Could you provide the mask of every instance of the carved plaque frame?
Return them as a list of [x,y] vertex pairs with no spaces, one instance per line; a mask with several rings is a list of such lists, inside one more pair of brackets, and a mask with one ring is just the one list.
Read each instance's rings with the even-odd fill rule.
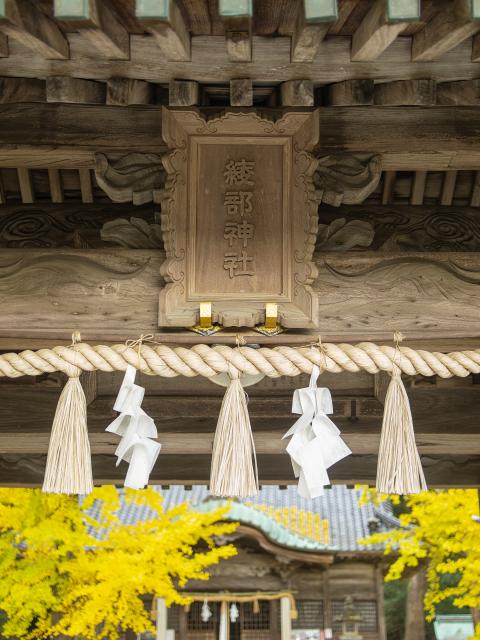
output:
[[[191,326],[198,322],[200,302],[212,302],[214,320],[225,326],[253,326],[264,321],[265,304],[272,301],[278,304],[279,320],[282,326],[296,328],[315,328],[318,324],[318,297],[311,284],[318,274],[312,259],[318,228],[318,208],[320,197],[314,186],[312,177],[318,162],[311,153],[319,138],[319,112],[289,111],[276,121],[263,118],[254,112],[226,111],[223,115],[207,120],[195,109],[162,109],[162,135],[170,150],[162,159],[168,178],[161,196],[161,221],[166,257],[160,272],[167,283],[160,293],[159,326]],[[205,167],[201,168],[202,149],[209,153],[209,144],[212,150],[251,149],[257,153],[273,154],[272,158],[281,169],[267,184],[281,193],[278,209],[278,226],[272,225],[272,242],[264,241],[267,250],[274,259],[264,261],[275,266],[270,279],[259,277],[253,290],[224,291],[221,283],[209,282],[199,265],[208,264],[208,249],[208,239],[201,242],[202,216],[212,215],[205,204],[200,204],[198,195],[205,179]],[[271,284],[262,290],[265,281]],[[265,272],[268,265],[262,263]]]

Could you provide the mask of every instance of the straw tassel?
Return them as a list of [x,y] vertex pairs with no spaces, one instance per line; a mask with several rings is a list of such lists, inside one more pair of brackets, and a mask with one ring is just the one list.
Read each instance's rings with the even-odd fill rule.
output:
[[213,445],[211,471],[210,488],[212,495],[226,497],[246,497],[256,495],[258,491],[258,476],[254,443],[248,411],[246,394],[239,377],[231,377],[222,404],[218,421]]
[[404,386],[398,366],[394,365],[391,380],[386,394],[378,460],[376,487],[377,491],[384,494],[395,494],[402,495],[419,493],[427,490],[425,478],[416,444],[412,417],[409,400]]
[[93,489],[93,481],[91,463],[90,445],[88,439],[86,398],[78,376],[69,378],[60,396],[53,423],[48,452],[43,491],[47,493],[88,495]]

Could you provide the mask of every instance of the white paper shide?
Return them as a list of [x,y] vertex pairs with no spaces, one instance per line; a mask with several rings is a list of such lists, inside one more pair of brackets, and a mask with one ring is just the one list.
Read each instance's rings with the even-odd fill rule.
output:
[[161,444],[151,439],[158,437],[157,429],[153,420],[143,410],[141,406],[145,393],[145,388],[135,384],[136,369],[129,364],[113,408],[120,414],[105,430],[120,436],[121,440],[116,450],[117,466],[123,460],[130,464],[123,486],[134,489],[141,489],[148,485],[148,480],[161,449]]
[[291,458],[295,476],[299,479],[298,486],[298,492],[303,497],[309,499],[323,495],[325,486],[330,484],[327,470],[338,461],[352,453],[340,436],[340,431],[327,415],[334,413],[330,389],[317,387],[317,380],[321,370],[315,365],[311,375],[309,387],[295,390],[292,405],[292,413],[301,414],[299,418],[283,437],[292,437],[286,449]]

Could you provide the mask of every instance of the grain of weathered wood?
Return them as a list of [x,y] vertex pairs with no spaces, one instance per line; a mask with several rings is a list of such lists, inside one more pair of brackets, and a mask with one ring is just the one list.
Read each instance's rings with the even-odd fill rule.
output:
[[24,204],[29,204],[34,203],[35,199],[32,180],[30,170],[23,168],[19,168],[17,171],[19,186],[23,205]]
[[179,7],[176,0],[168,0],[169,12],[168,18],[163,20],[145,19],[139,20],[153,36],[156,44],[165,58],[170,61],[186,61],[190,60],[191,54],[191,43],[190,34],[182,12]]
[[312,62],[316,57],[319,51],[321,45],[332,23],[326,23],[310,24],[305,21],[303,6],[301,5],[299,8],[295,29],[292,35],[291,58],[291,62]]
[[[257,82],[270,83],[305,77],[307,67],[309,77],[322,84],[328,84],[350,79],[398,80],[422,77],[446,81],[458,78],[465,79],[476,78],[478,74],[476,66],[471,63],[471,42],[465,42],[443,56],[440,63],[422,62],[411,64],[410,59],[411,42],[409,38],[398,38],[378,59],[374,64],[350,61],[350,38],[342,36],[327,38],[322,42],[322,54],[306,67],[304,63],[289,63],[291,43],[289,37],[268,38],[253,36],[254,60],[250,63],[229,62],[223,36],[199,36],[192,39],[192,62],[170,61],[160,54],[152,36],[131,35],[132,60],[115,61],[115,75],[167,84],[171,78],[193,78],[202,83],[228,82],[232,77],[250,77]],[[10,57],[0,59],[0,76],[26,76],[45,77],[49,75],[71,75],[106,81],[112,76],[111,64],[98,64],[98,58],[92,57],[91,47],[79,33],[71,33],[69,37],[72,59],[63,61],[48,61],[13,41],[10,44]]]
[[406,23],[398,22],[389,23],[387,20],[387,0],[374,0],[373,4],[354,34],[352,40],[352,46],[351,57],[352,61],[372,61],[377,59],[392,43],[403,30],[406,26]]
[[0,79],[0,103],[42,102],[46,101],[46,86],[44,80],[35,78],[11,78],[5,77]]
[[69,57],[69,45],[65,36],[54,21],[42,12],[36,5],[28,0],[5,0],[5,18],[0,18],[0,30],[9,38],[16,40],[23,46],[35,51],[39,55],[47,59],[65,59]]
[[410,202],[413,205],[422,205],[424,200],[427,172],[425,171],[418,171],[414,173],[414,177]]
[[475,35],[473,39],[472,52],[472,62],[479,62],[480,60],[480,39],[479,34]]
[[88,18],[81,20],[68,20],[62,19],[68,24],[70,29],[79,30],[81,35],[97,53],[108,59],[123,60],[129,59],[130,54],[129,37],[129,33],[119,18],[115,10],[115,6],[112,0],[88,0]]
[[82,202],[86,204],[93,203],[93,194],[91,176],[90,169],[79,169],[79,179],[80,183],[81,195]]
[[396,177],[396,171],[386,171],[384,174],[383,188],[382,193],[382,205],[390,204],[393,202]]
[[127,78],[111,78],[107,83],[106,104],[111,105],[123,106],[145,104],[151,104],[153,101],[153,85],[145,81],[139,80],[134,80]]
[[475,207],[480,207],[480,171],[476,171],[474,176],[474,180],[472,188],[470,203],[470,206]]
[[252,59],[252,40],[251,31],[245,30],[238,30],[236,31],[227,31],[226,38],[226,45],[229,61],[239,63],[249,63]]
[[480,22],[471,18],[470,0],[450,0],[442,5],[443,9],[420,31],[414,35],[412,45],[412,61],[424,61],[437,59],[444,54],[475,34],[480,30]]
[[175,107],[190,106],[198,104],[199,98],[199,86],[197,82],[192,80],[171,80],[169,84],[169,105]]
[[292,80],[281,84],[281,102],[283,106],[294,107],[310,107],[314,105],[314,90],[312,81],[308,80]]
[[[148,238],[141,230],[153,228],[154,214],[152,205],[137,206],[118,204],[107,202],[86,206],[84,202],[70,201],[57,205],[45,201],[45,191],[36,180],[36,186],[38,203],[32,206],[12,202],[2,208],[0,216],[0,249],[39,246],[55,248],[72,247],[74,233],[78,232],[90,246],[99,248],[106,245],[101,238],[104,225],[115,221],[127,224],[130,217],[140,218],[145,227],[136,228],[132,227],[140,239],[144,238],[147,244]],[[67,192],[72,177],[68,172],[62,172],[62,187]],[[155,248],[150,244],[148,248]]]
[[[422,462],[429,487],[477,487],[480,481],[480,456],[422,456]],[[150,477],[150,484],[208,484],[210,475],[211,455],[201,455],[180,454],[162,457],[154,468]],[[21,456],[3,454],[0,458],[0,485],[5,486],[29,486],[38,487],[42,485],[47,455],[36,454]],[[377,458],[373,455],[366,456],[351,456],[340,462],[328,471],[332,483],[351,484],[375,484]],[[262,484],[296,484],[289,458],[284,454],[280,456],[261,454],[258,458],[259,476]],[[115,467],[115,459],[107,454],[93,455],[92,462],[95,484],[117,484],[125,481],[126,465]]]
[[455,188],[457,177],[458,171],[447,171],[445,173],[444,180],[442,188],[440,204],[446,206],[451,206],[455,192]]
[[[262,0],[262,2],[253,2],[253,32],[258,35],[268,36],[275,35],[279,33],[286,33],[290,34],[293,30],[297,9],[299,2],[296,0]],[[289,29],[286,23],[291,19],[291,25]],[[287,27],[287,31],[283,30]]]
[[9,53],[8,39],[7,35],[2,32],[0,32],[0,58],[3,57],[8,57]]
[[338,18],[332,25],[329,30],[328,35],[336,35],[340,34],[345,24],[358,4],[358,0],[338,0]]
[[211,22],[207,0],[180,0],[179,4],[184,10],[184,14],[188,16],[188,27],[192,35],[203,35],[211,33]]
[[374,84],[373,80],[365,79],[367,80],[348,80],[327,86],[327,104],[331,106],[363,106],[373,104]]
[[[421,455],[450,455],[480,456],[479,434],[420,434],[416,433],[417,446]],[[158,439],[162,446],[162,461],[164,456],[193,455],[208,455],[212,452],[214,432],[208,434],[166,431],[162,431]],[[0,449],[3,455],[24,455],[47,454],[50,432],[39,433],[5,432],[1,431],[0,436]],[[381,433],[367,434],[360,432],[342,434],[342,438],[352,451],[353,455],[377,455]],[[259,432],[254,430],[255,449],[258,455],[285,455],[285,443],[282,439],[283,432]],[[114,467],[114,454],[118,444],[118,436],[105,433],[89,433],[92,455],[110,455]]]
[[[3,125],[0,130],[0,166],[7,167],[17,166],[38,167],[59,166],[80,168],[93,167],[93,151],[127,152],[136,151],[160,153],[166,148],[161,136],[161,110],[155,107],[143,106],[130,107],[66,105],[58,104],[20,104],[16,105],[0,105],[0,118]],[[364,152],[382,155],[384,170],[436,170],[461,169],[476,170],[480,165],[480,152],[478,148],[479,110],[473,107],[402,108],[358,107],[320,108],[321,134],[321,152]],[[84,135],[86,126],[90,135]]]
[[[369,250],[379,250],[384,252],[405,250],[418,251],[460,252],[480,251],[480,221],[477,210],[467,206],[448,207],[437,205],[411,206],[403,204],[385,206],[367,203],[359,206],[344,205],[340,208],[334,208],[323,204],[319,210],[319,218],[321,233],[316,245],[319,253],[344,249],[348,246],[358,224],[362,225],[359,240],[368,233],[369,243],[365,243]],[[406,180],[407,191],[398,194],[403,201],[411,195],[411,180]],[[334,229],[328,245],[324,240],[326,229]],[[432,195],[427,187],[424,192],[426,202]],[[422,191],[417,184],[419,198]],[[358,242],[354,249],[361,250]],[[401,186],[397,180],[397,187]],[[414,180],[414,192],[416,187]]]
[[403,105],[414,106],[431,106],[435,104],[436,100],[436,85],[434,81],[429,79],[420,79],[416,80],[410,80],[390,82],[375,84],[374,95],[374,101],[376,105],[393,106]]
[[50,188],[51,198],[52,203],[62,203],[64,199],[62,181],[60,171],[61,170],[52,168],[48,170],[48,175]]
[[230,82],[230,102],[231,106],[252,106],[253,102],[253,85],[251,79],[246,78],[244,79],[232,79]]
[[[129,251],[125,254],[122,250],[100,252],[67,250],[47,251],[37,256],[27,251],[8,278],[5,269],[14,256],[9,250],[3,250],[0,260],[0,270],[5,277],[0,276],[0,296],[3,307],[11,307],[2,312],[2,323],[8,334],[14,331],[13,324],[20,322],[28,333],[27,325],[24,321],[27,316],[48,334],[57,334],[63,324],[81,329],[83,339],[87,340],[100,328],[111,328],[124,341],[126,335],[137,334],[140,325],[144,325],[144,331],[151,332],[156,329],[158,291],[161,283],[159,272],[160,265],[156,252]],[[9,305],[15,298],[20,304],[21,310]],[[22,292],[23,303],[17,296]]]
[[464,106],[475,105],[480,105],[480,80],[469,80],[438,83],[437,88],[437,104],[444,105]]
[[[128,336],[157,330],[158,292],[162,284],[159,274],[164,257],[160,250],[128,250],[117,249],[108,251],[36,250],[2,250],[0,257],[0,303],[3,309],[0,337],[69,339],[73,325],[81,329],[84,340],[124,340]],[[320,292],[320,317],[328,318],[328,325],[322,335],[325,340],[390,340],[394,330],[401,330],[412,340],[480,338],[478,318],[480,311],[480,259],[478,253],[402,253],[390,251],[386,254],[369,252],[319,254],[314,258],[320,274],[313,287]]]
[[252,15],[245,15],[243,6],[233,2],[227,15],[221,15],[220,18],[223,23],[225,31],[227,56],[230,62],[239,63],[249,63],[252,59]]
[[87,104],[104,104],[106,95],[106,87],[105,83],[66,76],[59,76],[55,77],[48,77],[46,81],[46,94],[47,102],[57,102]]
[[0,170],[0,204],[4,206],[7,202],[6,190],[5,189],[3,178]]

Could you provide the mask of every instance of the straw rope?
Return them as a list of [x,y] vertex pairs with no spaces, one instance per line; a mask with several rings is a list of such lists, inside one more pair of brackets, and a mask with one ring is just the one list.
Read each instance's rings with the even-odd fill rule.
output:
[[76,344],[74,348],[62,346],[35,351],[27,350],[20,353],[7,353],[0,355],[0,377],[16,378],[25,375],[35,375],[60,371],[71,377],[77,376],[83,371],[124,371],[129,364],[150,375],[173,377],[180,375],[191,377],[197,376],[212,377],[219,373],[259,375],[263,374],[269,377],[296,376],[302,373],[310,374],[315,363],[322,370],[337,373],[342,371],[357,372],[363,370],[372,374],[381,371],[392,372],[395,365],[406,375],[438,376],[442,378],[465,377],[472,373],[480,373],[480,349],[459,351],[446,354],[403,347],[379,346],[373,343],[366,342],[355,345],[323,343],[321,349],[314,346],[298,347],[279,346],[274,348],[254,348],[247,346],[231,347],[224,345],[211,346],[200,344],[191,348],[175,347],[159,344],[142,344],[135,348],[125,344],[92,346],[86,343]]

